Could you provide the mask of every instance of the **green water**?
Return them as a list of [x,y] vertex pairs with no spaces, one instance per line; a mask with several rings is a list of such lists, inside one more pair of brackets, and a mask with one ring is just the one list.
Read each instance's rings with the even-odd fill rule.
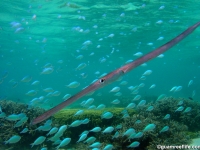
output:
[[[0,85],[0,95],[2,99],[18,100],[28,103],[32,98],[46,95],[47,93],[43,92],[44,88],[50,87],[61,92],[60,96],[48,98],[48,103],[54,105],[62,101],[62,97],[67,93],[73,95],[89,84],[103,73],[107,73],[121,66],[128,60],[138,58],[132,55],[138,52],[146,53],[160,46],[176,36],[190,26],[199,21],[199,10],[197,6],[200,5],[199,1],[184,1],[180,2],[176,1],[136,1],[131,3],[131,1],[118,2],[112,1],[73,1],[68,3],[65,1],[8,1],[4,0],[0,2],[1,12],[0,48],[1,62],[0,69],[2,72],[7,71],[8,75]],[[133,97],[127,89],[130,86],[135,86],[141,83],[145,83],[145,87],[140,90],[139,94],[142,96],[158,96],[163,93],[171,96],[192,97],[192,92],[196,90],[196,94],[193,98],[198,100],[200,88],[199,83],[200,69],[199,28],[196,31],[169,51],[165,53],[163,58],[157,58],[147,63],[147,67],[139,67],[123,77],[122,81],[127,81],[128,85],[120,86],[121,90],[122,96],[129,96]],[[107,96],[117,98],[112,93],[108,93],[112,88],[119,85],[120,81],[112,84],[94,93],[92,97],[97,99],[101,99],[101,104],[105,100]],[[40,75],[46,63],[51,63],[54,69],[53,73],[45,75]],[[149,69],[154,72],[145,80],[139,80],[142,74]],[[80,86],[74,89],[66,88],[66,85],[74,81],[80,82]],[[23,32],[15,33],[16,28],[11,25],[12,22],[20,23],[20,27],[24,28]],[[183,86],[182,90],[175,93],[168,91],[174,86]],[[32,80],[28,83],[24,83],[20,81],[23,77],[28,75],[32,76]],[[38,94],[32,97],[24,95],[30,90],[36,90]],[[77,71],[74,69],[81,63],[86,63],[87,65],[84,69]],[[89,39],[92,44],[83,49],[83,43]],[[31,83],[36,80],[40,80],[40,84],[32,87]],[[195,81],[188,89],[187,85],[190,80]],[[152,84],[157,84],[154,89],[148,90]],[[81,60],[75,59],[79,55],[84,55]],[[87,74],[87,78],[82,78],[81,73]],[[19,84],[13,89],[13,81]],[[103,58],[107,59],[104,63],[99,61]],[[103,96],[96,97],[99,91]],[[164,21],[161,24],[155,23],[160,20]],[[164,37],[164,40],[156,40],[160,37]],[[109,34],[114,34],[114,37],[109,38]],[[97,75],[93,74],[97,71],[101,72]],[[163,5],[165,9],[158,9]],[[35,20],[32,15],[36,15]],[[153,43],[153,45],[148,45],[148,43]],[[61,63],[57,62],[62,59]],[[96,47],[100,44],[100,48]]]

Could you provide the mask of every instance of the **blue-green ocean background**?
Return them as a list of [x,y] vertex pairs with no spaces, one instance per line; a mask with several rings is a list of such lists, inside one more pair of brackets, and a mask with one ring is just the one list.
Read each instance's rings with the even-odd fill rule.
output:
[[[1,0],[0,5],[0,72],[2,77],[8,71],[8,76],[1,81],[0,88],[0,94],[1,100],[5,99],[27,103],[36,97],[44,96],[46,103],[41,103],[40,106],[48,109],[62,102],[65,94],[75,94],[90,84],[93,80],[98,78],[101,74],[110,72],[124,65],[126,61],[131,59],[135,60],[137,57],[132,55],[139,51],[145,54],[151,51],[167,42],[195,23],[200,21],[200,0],[185,0],[181,1],[177,0],[172,1],[170,0],[138,0],[134,1],[128,0],[121,1],[107,0],[92,1],[82,0],[65,1],[63,0],[17,0],[13,1],[9,0]],[[135,95],[130,94],[129,86],[135,86],[143,83],[146,85],[138,91],[144,100],[151,97],[156,98],[163,93],[169,96],[190,98],[195,90],[194,100],[200,100],[200,29],[198,29],[185,39],[165,53],[163,58],[156,58],[147,63],[146,67],[139,67],[124,76],[122,80],[109,85],[89,96],[86,96],[81,100],[85,100],[91,97],[95,99],[94,105],[105,103],[109,107],[111,101],[117,98],[121,100],[119,107],[123,105],[123,99],[127,97],[131,101]],[[47,93],[42,90],[49,87],[61,92],[60,96],[52,97],[46,97]],[[55,70],[50,74],[41,74],[43,68],[47,63],[51,63]],[[109,92],[114,86],[120,86],[122,95],[118,97]],[[12,27],[11,22],[19,22],[24,29],[22,32],[15,33],[16,28]],[[146,70],[153,70],[152,74],[148,76],[146,80],[139,79]],[[79,87],[72,89],[65,86],[74,81],[81,83]],[[182,90],[178,92],[169,92],[173,86],[183,86]],[[32,97],[25,95],[29,90],[36,90],[37,94]],[[27,83],[21,82],[22,78],[28,75],[33,79]],[[76,70],[77,66],[82,63],[88,64],[83,70]],[[83,43],[89,40],[93,43],[83,48]],[[40,81],[39,85],[34,86],[30,84],[36,80]],[[70,106],[80,107],[81,99],[77,103]],[[127,81],[128,85],[120,85],[121,81]],[[157,84],[153,90],[148,88],[153,84]],[[81,60],[75,58],[80,55],[84,55]],[[189,80],[193,80],[193,84],[188,87]],[[103,58],[107,59],[104,63],[99,61]],[[161,36],[165,38],[161,41],[157,40]],[[87,77],[83,78],[81,73],[85,73]],[[13,88],[13,83],[17,83],[17,86]],[[161,24],[157,23],[159,20],[163,20]],[[163,5],[165,9],[158,9]],[[114,37],[107,37],[114,33]],[[96,70],[101,73],[96,75]],[[36,14],[36,19],[32,18]],[[100,48],[96,47],[100,44]]]

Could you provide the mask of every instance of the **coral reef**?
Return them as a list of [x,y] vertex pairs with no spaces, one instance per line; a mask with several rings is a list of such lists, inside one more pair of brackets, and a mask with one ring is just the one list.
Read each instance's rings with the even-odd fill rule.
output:
[[[45,110],[44,110],[40,108],[33,108],[27,109],[28,107],[26,104],[18,103],[8,100],[2,100],[4,101],[0,101],[0,105],[2,109],[2,113],[3,112],[7,115],[24,113],[27,115],[28,119],[28,120],[24,125],[20,127],[14,128],[14,123],[15,125],[16,121],[11,121],[7,120],[4,118],[0,118],[0,147],[1,149],[20,150],[28,148],[30,148],[30,144],[42,133],[37,133],[33,130],[37,127],[35,126],[30,126],[29,124],[32,119],[41,114],[44,113]],[[22,137],[19,143],[20,144],[5,145],[4,142],[14,135],[19,135]],[[25,127],[29,128],[29,132],[24,134],[20,134],[20,133]]]
[[[90,130],[95,127],[98,126],[102,128],[102,130],[109,126],[115,127],[120,124],[122,125],[122,129],[115,129],[112,133],[106,134],[102,134],[102,132],[94,133],[90,132],[87,137],[93,136],[96,137],[96,141],[101,142],[102,146],[100,147],[104,147],[108,144],[112,144],[117,150],[133,149],[138,150],[142,150],[146,149],[151,150],[155,150],[157,145],[176,145],[189,144],[192,138],[199,137],[200,126],[198,122],[200,121],[199,109],[200,105],[198,102],[187,99],[170,97],[166,97],[161,100],[157,101],[153,101],[143,106],[132,109],[128,109],[129,117],[124,119],[122,112],[125,108],[117,108],[115,107],[98,110],[90,109],[92,110],[83,109],[84,113],[78,116],[74,116],[75,113],[82,108],[78,109],[69,109],[63,110],[59,112],[52,117],[53,122],[52,126],[56,127],[60,127],[62,125],[67,125],[71,124],[74,120],[81,120],[87,118],[91,121],[87,124],[83,124],[77,127],[71,127],[66,130],[61,138],[68,137],[72,139],[69,145],[61,149],[69,149],[69,147],[73,147],[73,149],[89,150],[89,145],[82,142],[76,143],[79,139],[79,135],[85,130]],[[0,101],[0,106],[2,107],[2,111],[6,113],[6,115],[24,113],[29,117],[29,120],[21,127],[14,128],[15,122],[0,118],[0,147],[3,149],[11,149],[16,150],[21,149],[30,149],[30,145],[34,140],[40,136],[46,136],[46,132],[39,131],[35,131],[36,128],[42,124],[38,124],[37,126],[30,126],[29,124],[32,119],[44,112],[44,110],[39,108],[34,108],[26,109],[28,108],[26,104],[22,104],[11,101],[6,100],[4,101]],[[136,132],[143,132],[143,130],[147,125],[153,123],[157,127],[152,131],[144,132],[143,136],[139,138],[135,139],[129,139],[125,136],[122,136],[125,131],[130,128],[134,128]],[[8,139],[15,134],[19,135],[22,137],[19,143],[17,144],[4,145],[3,142]],[[110,119],[102,119],[101,114],[106,111],[113,112],[113,117]],[[184,107],[184,109],[191,106],[192,110],[185,113],[182,111],[175,111],[181,106],[177,104],[181,101],[184,103],[180,104]],[[128,148],[126,147],[135,141],[140,142],[140,146],[136,148]],[[44,144],[48,149],[48,150],[55,149],[51,142],[46,140]],[[29,132],[24,134],[20,134],[20,131],[25,127],[29,128]],[[161,129],[165,126],[169,126],[169,130],[165,132],[160,133]],[[112,138],[116,131],[118,131],[120,136],[117,138]],[[170,114],[170,119],[163,119],[166,114]],[[150,111],[146,111],[149,106],[153,106],[154,109]],[[35,146],[32,150],[36,149],[41,148],[41,144],[40,146]],[[136,123],[136,120],[140,120],[140,123]]]
[[[155,150],[157,145],[180,145],[185,144],[185,145],[190,143],[192,138],[198,137],[200,134],[193,131],[198,131],[200,130],[198,122],[199,118],[198,111],[199,111],[200,103],[186,99],[180,98],[166,97],[161,100],[156,102],[152,102],[142,107],[136,109],[138,113],[135,113],[128,118],[121,121],[122,129],[118,130],[121,136],[126,130],[130,128],[135,128],[136,132],[143,131],[146,125],[152,123],[156,124],[156,128],[152,131],[144,133],[143,137],[136,139],[127,140],[127,137],[120,136],[116,139],[112,139],[113,134],[106,134],[96,133],[94,137],[97,137],[97,141],[102,142],[103,147],[108,143],[112,143],[116,149],[121,150],[129,149],[126,147],[134,141],[140,141],[140,146],[134,149],[141,150],[147,149],[150,150]],[[187,107],[191,107],[192,109],[191,111],[186,113],[180,112],[174,112],[180,106],[176,105],[181,101],[183,101],[182,106]],[[82,144],[77,144],[76,149],[83,148],[86,150],[88,149],[88,145]],[[159,133],[162,128],[167,125],[169,127],[169,131],[163,132],[164,133]],[[166,114],[170,114],[171,115],[170,119],[164,120],[163,119]],[[154,106],[154,109],[150,112],[145,110],[150,106]],[[141,120],[141,123],[137,124],[134,122],[137,120]],[[106,126],[115,125],[111,123]]]
[[[170,113],[171,117],[170,117],[171,119],[188,126],[189,131],[195,132],[200,131],[200,123],[199,125],[200,119],[200,112],[199,107],[200,109],[200,104],[198,101],[194,101],[189,99],[180,98],[166,97],[160,101],[156,102],[154,108],[155,108],[153,112],[155,116],[160,116],[164,115],[168,113]],[[190,107],[192,108],[190,112],[184,113],[182,111],[180,112],[176,112],[175,114],[175,110],[179,107],[178,104],[181,101],[183,101],[182,107],[183,106],[185,110],[186,107]]]

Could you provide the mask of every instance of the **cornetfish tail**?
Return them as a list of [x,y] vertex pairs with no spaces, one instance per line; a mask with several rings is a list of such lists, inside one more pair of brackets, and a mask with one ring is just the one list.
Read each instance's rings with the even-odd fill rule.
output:
[[68,99],[58,105],[47,111],[43,114],[34,119],[31,123],[31,125],[34,125],[41,122],[45,120],[60,110],[69,105],[78,99],[91,92],[97,89],[98,88],[100,88],[95,85],[96,84],[91,84],[91,85],[87,87],[78,93],[74,95]]
[[[151,52],[141,57],[134,61],[119,68],[103,77],[103,81],[107,79],[111,79],[119,72],[123,72],[123,74],[128,72],[134,68],[154,58],[168,50],[186,37],[190,34],[199,26],[200,26],[200,22],[197,23],[190,27],[179,35],[173,39],[162,46]],[[67,100],[58,105],[51,109],[47,111],[43,114],[36,118],[30,123],[33,125],[39,123],[45,120],[60,110],[74,102],[85,95],[102,87],[108,84],[98,84],[99,81],[96,81],[96,82],[87,87],[78,93],[71,97]],[[112,81],[114,81],[113,79]],[[100,80],[101,82],[101,79]]]

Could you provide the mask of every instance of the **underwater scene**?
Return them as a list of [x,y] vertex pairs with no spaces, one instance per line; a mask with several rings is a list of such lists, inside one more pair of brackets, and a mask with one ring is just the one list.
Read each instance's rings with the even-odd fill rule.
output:
[[0,119],[0,150],[123,150],[192,149],[200,149],[200,8],[200,0],[195,0],[134,0],[100,0],[96,1],[92,0],[0,0]]

